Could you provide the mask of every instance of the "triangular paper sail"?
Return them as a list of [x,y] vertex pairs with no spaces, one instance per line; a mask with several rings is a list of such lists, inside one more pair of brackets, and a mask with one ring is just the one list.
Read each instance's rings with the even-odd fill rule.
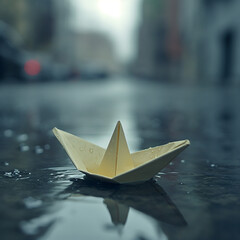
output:
[[120,122],[118,122],[115,129],[108,146],[106,150],[96,145],[86,141],[78,137],[58,129],[54,127],[53,131],[57,138],[63,146],[70,158],[73,162],[77,169],[93,177],[106,181],[118,183],[129,183],[140,182],[148,180],[154,176],[190,144],[189,140],[185,140],[173,142],[160,146],[144,150],[131,154],[130,154],[123,130]]
[[102,160],[99,167],[98,172],[100,174],[110,177],[114,177],[129,170],[134,168],[134,166],[128,147],[122,127],[120,122],[118,122],[116,126],[113,134],[109,144]]

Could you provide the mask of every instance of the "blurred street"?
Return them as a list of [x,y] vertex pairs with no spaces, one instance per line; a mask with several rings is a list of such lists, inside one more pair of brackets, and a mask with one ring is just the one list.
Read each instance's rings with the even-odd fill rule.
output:
[[[216,239],[237,239],[239,235],[240,209],[240,152],[239,148],[240,116],[239,107],[240,97],[237,89],[232,87],[169,85],[154,81],[143,81],[136,79],[117,77],[102,80],[21,84],[1,84],[0,89],[0,146],[1,150],[0,163],[1,194],[0,199],[0,225],[1,239],[72,239]],[[76,170],[51,131],[54,127],[70,132],[105,148],[110,138],[115,125],[119,119],[122,123],[131,152],[177,140],[190,139],[191,145],[176,159],[156,176],[152,187],[145,185],[133,187],[115,187],[93,182],[83,181],[83,175]],[[116,218],[114,211],[120,211],[120,217]],[[156,188],[160,189],[157,196]]]

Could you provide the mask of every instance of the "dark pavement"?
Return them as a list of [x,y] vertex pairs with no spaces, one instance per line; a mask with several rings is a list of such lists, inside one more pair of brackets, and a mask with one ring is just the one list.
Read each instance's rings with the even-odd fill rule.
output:
[[[223,87],[200,87],[176,85],[164,85],[160,83],[117,78],[112,80],[83,82],[20,84],[0,85],[0,178],[1,182],[0,229],[2,240],[41,239],[148,239],[238,239],[240,232],[239,226],[240,222],[240,113],[239,108],[240,96],[237,88]],[[177,140],[190,139],[191,145],[185,151],[151,181],[138,186],[119,186],[105,184],[86,179],[74,167],[59,143],[52,134],[51,129],[56,127],[74,134],[103,147],[107,146],[115,125],[119,119],[122,123],[131,152]]]

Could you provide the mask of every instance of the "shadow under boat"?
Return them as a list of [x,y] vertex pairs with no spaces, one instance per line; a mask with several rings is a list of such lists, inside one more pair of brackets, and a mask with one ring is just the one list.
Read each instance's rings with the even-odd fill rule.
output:
[[158,221],[166,223],[177,226],[186,226],[187,223],[183,216],[176,206],[171,200],[165,191],[161,188],[159,184],[153,180],[141,184],[135,185],[121,185],[105,183],[101,182],[97,182],[87,178],[83,179],[75,179],[70,179],[73,183],[63,191],[64,194],[70,194],[70,196],[88,196],[99,197],[103,198],[103,202],[106,206],[110,214],[111,218],[113,224],[117,225],[121,224],[124,225],[127,220],[129,209],[130,207],[135,209],[145,214],[150,216]]

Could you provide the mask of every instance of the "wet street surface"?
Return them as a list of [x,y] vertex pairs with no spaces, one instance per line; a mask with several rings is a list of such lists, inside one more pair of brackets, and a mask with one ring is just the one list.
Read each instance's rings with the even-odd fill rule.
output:
[[[77,81],[73,82],[0,85],[0,178],[1,182],[0,187],[0,226],[1,240],[41,239],[45,240],[62,239],[129,239],[133,240],[172,239],[239,239],[240,229],[240,113],[239,108],[240,96],[237,88],[219,87],[202,87],[167,85],[153,82],[124,79],[85,82]],[[140,185],[117,185],[98,182],[88,179],[74,167],[62,147],[52,133],[51,129],[55,127],[79,136],[102,147],[106,148],[118,119],[121,120],[131,152],[178,140],[189,139],[192,143],[187,149],[150,181]]]

